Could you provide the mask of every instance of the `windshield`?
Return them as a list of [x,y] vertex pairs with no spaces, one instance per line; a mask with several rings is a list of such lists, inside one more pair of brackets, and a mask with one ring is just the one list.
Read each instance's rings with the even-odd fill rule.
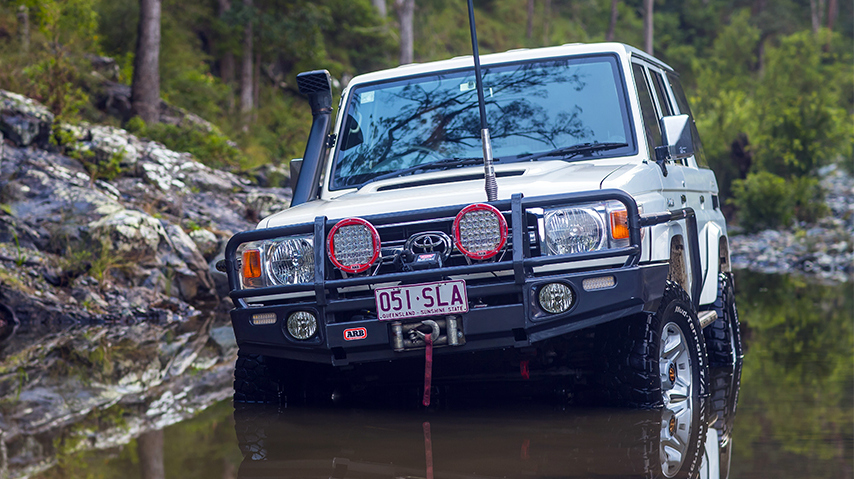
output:
[[[483,80],[486,109],[494,156],[500,164],[524,159],[534,154],[580,144],[607,143],[621,148],[591,149],[582,155],[574,154],[573,159],[625,155],[637,151],[627,112],[624,85],[615,56],[604,55],[483,67]],[[344,120],[334,159],[330,189],[337,189],[360,186],[374,178],[419,165],[455,158],[482,157],[480,122],[473,69],[354,87],[344,111]],[[559,158],[566,156],[556,152],[553,156]]]

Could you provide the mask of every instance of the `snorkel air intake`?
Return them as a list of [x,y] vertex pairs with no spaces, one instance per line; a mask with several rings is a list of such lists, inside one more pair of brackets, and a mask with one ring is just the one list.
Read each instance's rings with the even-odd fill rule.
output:
[[322,161],[326,151],[326,140],[331,123],[332,105],[331,80],[330,74],[325,69],[302,73],[297,76],[297,84],[300,93],[307,96],[311,108],[313,119],[296,185],[294,189],[291,207],[313,200],[317,198],[322,170]]

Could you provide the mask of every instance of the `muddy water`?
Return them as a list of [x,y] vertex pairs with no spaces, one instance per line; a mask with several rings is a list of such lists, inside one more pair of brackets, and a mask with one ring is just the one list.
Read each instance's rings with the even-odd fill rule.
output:
[[[192,418],[131,438],[121,444],[93,450],[80,445],[73,451],[57,447],[58,465],[33,477],[158,478],[389,477],[661,477],[662,462],[672,457],[661,452],[662,436],[667,440],[670,423],[666,411],[634,411],[584,407],[520,398],[500,402],[487,399],[475,404],[465,402],[437,410],[369,408],[306,408],[277,410],[266,408],[233,408],[229,400],[220,400]],[[712,397],[696,405],[685,442],[692,445],[701,433],[721,436],[725,444],[719,461],[732,478],[852,478],[854,405],[854,284],[822,285],[801,278],[740,273],[735,278],[746,349],[739,390],[736,386],[739,371],[714,369]],[[683,463],[693,464],[698,448],[685,447]],[[11,478],[28,475],[11,464],[4,470]],[[97,444],[98,428],[94,428],[89,443]],[[714,418],[711,430],[703,427]],[[135,424],[129,416],[122,421]]]

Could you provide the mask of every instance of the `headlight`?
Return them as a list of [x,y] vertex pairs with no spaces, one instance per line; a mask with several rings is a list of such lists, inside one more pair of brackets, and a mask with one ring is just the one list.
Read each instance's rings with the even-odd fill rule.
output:
[[241,262],[240,275],[241,283],[244,289],[265,287],[279,285],[299,284],[312,282],[314,278],[314,252],[312,236],[291,236],[251,242],[240,245],[236,251]]
[[546,210],[544,216],[546,254],[567,254],[587,252],[598,250],[602,245],[604,237],[605,227],[601,214],[591,207],[572,207]]
[[616,200],[602,203],[576,205],[544,210],[541,230],[544,244],[544,254],[551,255],[582,253],[604,249],[625,247],[629,245],[629,227],[626,207]]
[[272,242],[268,247],[266,265],[272,283],[281,285],[307,283],[314,280],[314,255],[313,242],[310,237],[291,237]]

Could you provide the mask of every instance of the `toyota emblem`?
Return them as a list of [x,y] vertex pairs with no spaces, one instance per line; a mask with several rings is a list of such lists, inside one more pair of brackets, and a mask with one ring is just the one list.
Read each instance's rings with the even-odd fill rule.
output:
[[452,251],[452,241],[449,235],[442,232],[423,232],[411,236],[406,242],[405,249],[414,254],[435,253],[440,253],[443,260],[448,260]]

